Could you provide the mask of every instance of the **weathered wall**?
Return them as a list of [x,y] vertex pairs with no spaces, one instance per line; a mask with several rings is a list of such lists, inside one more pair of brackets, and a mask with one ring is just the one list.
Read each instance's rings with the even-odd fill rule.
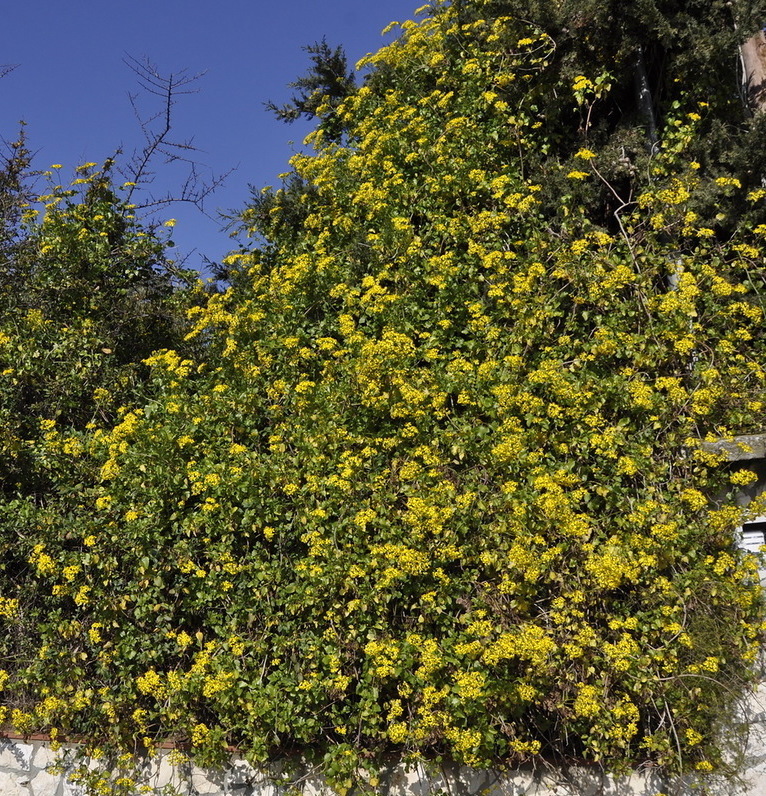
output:
[[[764,796],[766,792],[766,683],[746,705],[749,731],[740,739],[746,773],[741,782],[714,782],[703,784],[690,779],[664,783],[650,768],[621,780],[599,776],[587,770],[516,770],[509,773],[483,772],[460,770],[428,772],[421,768],[406,771],[400,767],[388,773],[376,790],[387,796],[518,796],[654,796],[659,793],[677,796]],[[141,784],[149,787],[144,793],[156,793],[166,785],[171,785],[183,796],[287,796],[288,789],[273,786],[267,778],[236,757],[223,771],[208,771],[183,765],[172,765],[173,753],[162,752],[157,760],[146,764]],[[53,752],[47,742],[6,739],[0,739],[0,796],[85,796],[82,787],[71,782],[65,771],[58,773],[51,769],[62,752]],[[300,785],[305,796],[317,796],[326,792],[317,780],[309,777]]]
[[757,112],[762,112],[766,106],[766,37],[763,31],[759,31],[740,46],[743,70],[743,86],[749,103]]
[[[417,769],[409,771],[398,768],[382,779],[377,791],[392,796],[435,796],[440,793],[458,796],[501,796],[586,796],[628,794],[639,796],[653,796],[660,791],[667,792],[667,785],[649,773],[639,774],[619,782],[595,778],[586,772],[543,772],[519,771],[503,776],[490,772],[455,771],[438,773]],[[276,787],[263,775],[255,771],[242,761],[235,759],[226,770],[214,772],[183,766],[169,765],[167,754],[162,754],[159,762],[148,765],[140,785],[146,785],[155,793],[170,784],[183,796],[286,796],[288,789]],[[84,788],[69,781],[65,773],[51,773],[49,769],[58,757],[45,742],[25,742],[6,740],[0,742],[0,795],[5,796],[83,796]],[[317,796],[326,792],[319,781],[309,778],[300,785],[305,796]]]

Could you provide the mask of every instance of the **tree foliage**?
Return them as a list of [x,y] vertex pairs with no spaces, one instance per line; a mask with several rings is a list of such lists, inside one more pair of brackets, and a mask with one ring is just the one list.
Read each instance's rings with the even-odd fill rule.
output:
[[[732,493],[753,478],[749,471],[727,472],[701,441],[760,429],[764,407],[764,198],[753,143],[760,124],[737,99],[730,38],[717,28],[729,7],[692,3],[527,3],[469,0],[428,5],[394,43],[364,61],[370,72],[363,85],[333,107],[320,105],[312,152],[294,156],[287,186],[241,214],[258,245],[229,256],[235,284],[190,313],[199,353],[159,350],[146,360],[152,371],[152,400],[119,410],[119,422],[81,437],[82,455],[100,475],[69,499],[67,511],[28,508],[15,523],[44,610],[34,613],[35,659],[16,654],[6,688],[28,700],[12,714],[16,727],[85,734],[98,746],[149,747],[169,736],[187,741],[198,761],[221,760],[232,743],[257,762],[295,752],[315,756],[341,792],[382,761],[447,757],[472,766],[508,765],[537,758],[598,761],[611,770],[650,761],[673,772],[722,768],[721,721],[752,677],[763,615],[756,562],[736,549],[732,533],[744,516]],[[658,141],[652,142],[635,83],[641,49]],[[24,622],[23,599],[13,578],[3,585],[5,622]],[[45,435],[45,455],[66,459],[69,436],[54,423]],[[344,129],[343,141],[321,124],[329,113]],[[704,34],[694,55],[686,45],[690,35]]]
[[[3,383],[2,407],[3,425],[2,489],[6,495],[36,490],[28,459],[39,436],[39,423],[57,423],[80,433],[91,420],[113,418],[115,408],[130,400],[141,380],[141,361],[159,346],[182,343],[179,320],[181,300],[171,272],[167,269],[163,243],[156,235],[143,229],[109,181],[109,165],[100,172],[90,164],[79,169],[73,188],[54,188],[40,200],[45,206],[42,222],[36,222],[36,212],[26,200],[11,204],[11,220],[21,211],[20,242],[2,264],[0,330]],[[5,173],[21,180],[13,164]],[[45,464],[38,475],[44,479]]]
[[[99,171],[92,163],[80,167],[71,188],[55,185],[51,179],[60,166],[43,175],[50,180],[50,192],[36,200],[29,185],[26,152],[20,143],[0,178],[4,227],[14,232],[0,262],[0,516],[3,522],[0,537],[0,611],[6,620],[14,618],[4,643],[4,660],[12,672],[41,651],[36,623],[50,608],[50,596],[29,569],[29,552],[36,543],[41,517],[65,515],[77,507],[84,488],[98,482],[98,468],[85,456],[88,435],[100,425],[112,425],[122,404],[146,401],[146,369],[141,361],[160,345],[183,346],[183,315],[189,296],[188,275],[167,263],[164,236],[141,225],[109,179],[110,163]],[[22,687],[7,694],[12,707],[25,704],[27,693]]]
[[279,119],[290,124],[302,117],[311,120],[319,117],[326,135],[337,140],[342,133],[342,128],[338,125],[334,115],[335,111],[346,97],[353,92],[355,85],[354,73],[349,70],[346,56],[342,47],[332,48],[324,38],[320,41],[303,48],[311,57],[311,66],[306,75],[288,85],[300,91],[281,107],[270,101],[265,106]]

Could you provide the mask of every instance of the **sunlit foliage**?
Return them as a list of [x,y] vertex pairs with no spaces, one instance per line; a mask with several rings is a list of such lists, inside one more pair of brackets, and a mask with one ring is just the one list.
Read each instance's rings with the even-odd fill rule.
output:
[[[752,678],[763,611],[755,560],[736,551],[732,533],[743,517],[731,496],[750,476],[728,473],[700,441],[761,429],[764,404],[763,267],[763,199],[754,174],[731,170],[705,150],[707,130],[719,122],[734,144],[746,141],[753,122],[681,88],[659,117],[655,148],[640,117],[613,118],[613,130],[595,124],[632,75],[611,73],[609,63],[573,73],[550,31],[502,10],[502,2],[430,5],[392,44],[364,61],[371,75],[355,93],[325,110],[343,126],[343,140],[316,131],[312,151],[294,156],[286,192],[242,212],[242,225],[260,242],[229,256],[235,286],[190,312],[190,339],[205,346],[197,356],[165,348],[145,359],[153,378],[151,401],[121,409],[116,425],[103,424],[77,442],[100,474],[71,500],[68,512],[29,509],[21,543],[49,613],[36,614],[37,655],[9,666],[8,690],[27,699],[11,717],[17,728],[85,734],[98,746],[152,747],[167,736],[187,742],[198,761],[222,760],[231,744],[257,762],[298,753],[316,756],[339,791],[382,760],[447,757],[472,766],[512,764],[537,758],[599,761],[612,770],[650,760],[671,770],[709,771],[721,765],[720,720]],[[4,622],[23,623],[22,598],[6,578]],[[46,452],[57,457],[70,442],[54,422],[45,431]]]

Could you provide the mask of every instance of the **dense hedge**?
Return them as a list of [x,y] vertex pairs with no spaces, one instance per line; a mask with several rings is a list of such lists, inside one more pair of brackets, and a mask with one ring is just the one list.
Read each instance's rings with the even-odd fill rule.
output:
[[[43,502],[21,498],[2,507],[4,545],[23,552],[24,569],[2,572],[8,712],[15,728],[85,735],[102,749],[148,747],[168,737],[188,742],[196,760],[214,762],[233,744],[257,762],[297,753],[315,755],[339,790],[349,786],[356,771],[388,759],[445,756],[473,766],[510,764],[539,757],[600,761],[611,769],[651,760],[672,770],[709,771],[721,765],[721,721],[752,677],[763,612],[755,562],[734,547],[733,530],[743,515],[730,498],[749,473],[728,474],[699,441],[759,429],[764,408],[763,199],[757,175],[703,156],[711,124],[744,147],[755,122],[682,91],[666,106],[656,152],[647,145],[640,117],[614,115],[614,92],[628,98],[631,72],[575,74],[551,33],[479,1],[435,4],[367,63],[371,76],[338,107],[322,107],[311,153],[294,156],[286,190],[259,197],[241,217],[259,243],[230,255],[232,287],[191,312],[189,338],[203,344],[197,357],[162,349],[149,357],[151,398],[81,432],[50,421],[39,443],[59,478],[60,491]],[[556,101],[556,125],[545,115]]]

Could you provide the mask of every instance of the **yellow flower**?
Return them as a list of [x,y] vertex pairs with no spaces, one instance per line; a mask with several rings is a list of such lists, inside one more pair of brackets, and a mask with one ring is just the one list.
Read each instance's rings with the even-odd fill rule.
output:
[[0,617],[11,618],[15,614],[18,609],[19,604],[17,598],[10,598],[0,597]]
[[730,475],[729,479],[732,484],[739,485],[748,485],[758,480],[758,477],[756,473],[747,469],[742,469]]
[[210,732],[209,728],[203,723],[198,723],[192,730],[191,736],[192,746],[199,746],[204,744],[208,737]]
[[87,585],[82,585],[74,597],[74,602],[78,605],[85,605],[89,603],[90,599],[90,594],[91,587]]
[[405,741],[408,735],[408,728],[406,723],[402,722],[395,722],[388,727],[387,734],[390,740],[394,743],[401,743]]
[[101,642],[102,638],[100,631],[103,626],[101,623],[96,622],[89,628],[88,633],[89,639],[92,644],[95,645],[99,644]]
[[588,718],[595,716],[600,712],[603,699],[598,689],[594,686],[580,683],[577,696],[574,702],[573,708],[576,716]]
[[466,672],[457,674],[455,680],[457,689],[461,697],[465,699],[476,699],[480,697],[486,682],[486,678],[484,674],[480,672]]
[[151,668],[150,670],[136,678],[136,685],[139,691],[143,694],[151,694],[160,699],[164,694],[165,689],[162,683],[161,675]]

